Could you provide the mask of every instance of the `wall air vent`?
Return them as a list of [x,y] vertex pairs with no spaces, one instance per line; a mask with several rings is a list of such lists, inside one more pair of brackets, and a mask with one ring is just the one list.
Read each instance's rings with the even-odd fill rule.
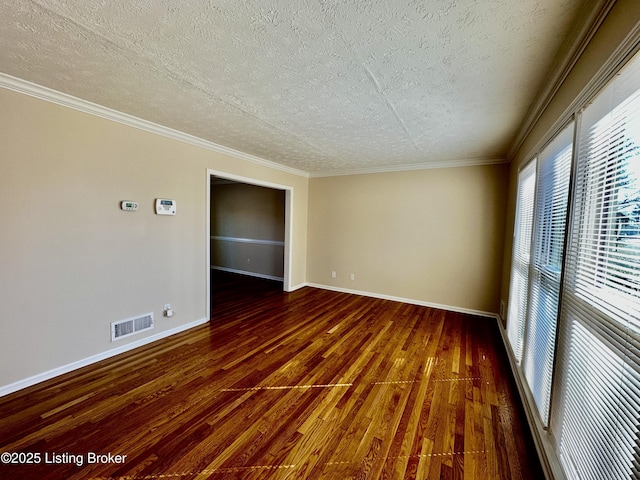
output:
[[154,325],[153,313],[150,313],[132,318],[111,323],[111,341],[113,341],[139,333],[146,330],[152,329]]

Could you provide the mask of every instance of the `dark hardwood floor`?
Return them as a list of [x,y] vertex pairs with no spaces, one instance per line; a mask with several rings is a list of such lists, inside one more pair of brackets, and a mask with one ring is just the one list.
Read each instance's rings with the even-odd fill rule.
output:
[[334,479],[503,479],[542,480],[543,476],[509,372],[495,320],[388,301],[309,288],[283,294],[280,283],[214,272],[211,323],[1,398],[0,399],[0,451],[35,463],[20,465],[0,462],[1,479]]

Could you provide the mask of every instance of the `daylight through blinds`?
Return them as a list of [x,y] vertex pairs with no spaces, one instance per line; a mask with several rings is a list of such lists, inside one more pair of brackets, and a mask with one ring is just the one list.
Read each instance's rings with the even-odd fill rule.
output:
[[529,277],[529,290],[528,307],[524,342],[523,367],[526,379],[535,401],[542,424],[547,425],[548,421],[556,335],[566,222],[574,127],[573,121],[543,149],[538,158],[538,167],[534,221],[534,228]]
[[510,296],[510,301],[508,310],[507,333],[511,346],[519,363],[522,357],[522,347],[524,335],[527,302],[528,282],[530,255],[536,175],[536,161],[532,160],[519,174],[516,211],[516,224],[514,236]]
[[556,390],[552,415],[552,428],[562,463],[570,479],[621,479],[639,478],[640,366],[638,351],[640,336],[640,64],[636,59],[618,75],[582,113],[578,144],[578,154],[571,233],[566,265],[560,324]]
[[640,57],[638,53],[576,117],[574,121],[562,131],[519,173],[507,329],[507,337],[539,417],[567,478],[573,480],[619,480],[640,479]]

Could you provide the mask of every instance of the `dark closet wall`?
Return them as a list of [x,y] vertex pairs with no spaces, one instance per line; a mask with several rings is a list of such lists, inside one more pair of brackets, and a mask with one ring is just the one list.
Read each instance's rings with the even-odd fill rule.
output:
[[211,266],[215,268],[271,278],[283,279],[284,269],[285,194],[284,191],[214,178],[211,187]]

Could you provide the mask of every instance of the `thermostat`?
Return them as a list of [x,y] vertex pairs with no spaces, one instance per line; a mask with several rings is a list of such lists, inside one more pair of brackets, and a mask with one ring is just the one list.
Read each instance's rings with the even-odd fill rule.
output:
[[176,201],[169,199],[156,199],[155,206],[156,214],[161,215],[176,215]]
[[121,201],[120,205],[122,210],[129,211],[137,211],[139,207],[139,203],[132,201]]

